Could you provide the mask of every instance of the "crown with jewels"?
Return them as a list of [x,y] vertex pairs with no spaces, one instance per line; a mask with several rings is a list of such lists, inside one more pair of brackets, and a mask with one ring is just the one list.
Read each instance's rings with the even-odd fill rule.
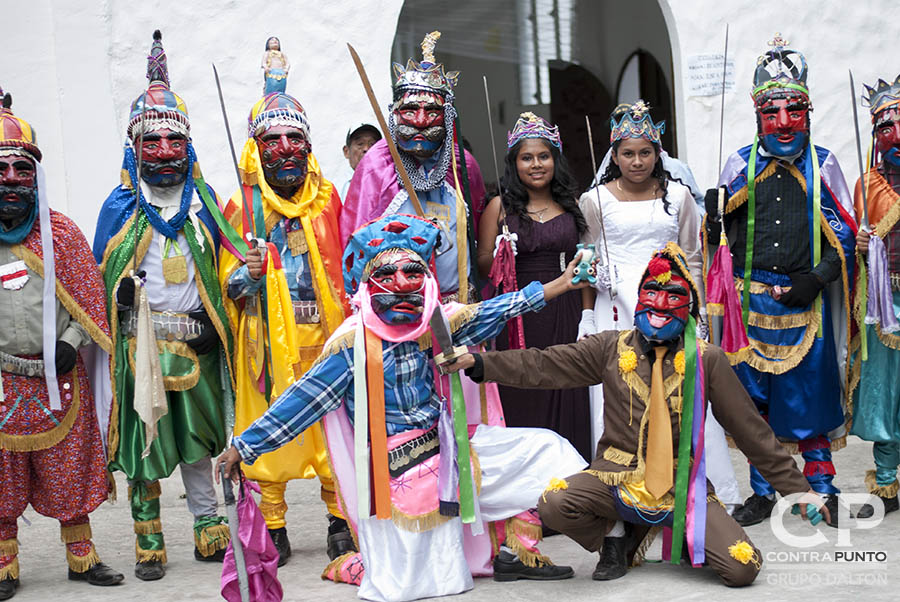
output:
[[558,149],[562,150],[560,137],[558,127],[551,124],[545,120],[531,112],[523,112],[513,127],[513,131],[508,133],[508,148],[512,148],[516,144],[523,139],[530,138],[536,138],[545,139]]
[[807,85],[808,66],[802,53],[786,47],[790,42],[782,38],[779,31],[772,40],[767,43],[773,48],[758,58],[751,95],[754,100],[767,97],[773,92],[777,91],[792,90],[799,92],[808,98],[809,93]]
[[452,95],[452,88],[456,86],[460,72],[456,71],[445,72],[443,64],[436,63],[433,52],[437,41],[442,34],[438,31],[434,31],[426,35],[421,45],[423,56],[422,62],[418,62],[410,58],[405,67],[399,63],[393,63],[393,68],[397,79],[394,85],[395,96],[409,90],[416,90],[437,92],[443,96]]
[[862,104],[870,109],[872,117],[873,123],[877,114],[892,106],[900,104],[900,74],[894,81],[889,83],[880,78],[874,88],[864,84],[866,93],[862,98]]
[[631,106],[623,115],[618,123],[614,117],[610,118],[611,126],[610,142],[631,138],[644,138],[655,144],[660,144],[660,139],[665,130],[665,121],[654,123],[649,113],[650,106],[644,100],[639,100]]

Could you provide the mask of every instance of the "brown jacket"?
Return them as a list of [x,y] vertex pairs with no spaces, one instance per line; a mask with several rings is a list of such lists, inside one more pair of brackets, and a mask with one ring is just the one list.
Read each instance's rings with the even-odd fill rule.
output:
[[[483,353],[484,380],[508,386],[523,388],[552,389],[581,387],[602,383],[604,400],[604,432],[598,444],[597,455],[588,470],[606,483],[636,482],[644,479],[647,428],[652,363],[645,354],[637,330],[602,332],[572,344],[554,346],[543,350],[531,349]],[[740,449],[781,495],[809,491],[809,485],[791,457],[783,448],[751,400],[732,369],[725,354],[719,347],[701,342],[706,394],[716,418]],[[664,387],[670,410],[673,436],[673,457],[677,455],[680,427],[682,375],[676,371],[675,363],[683,370],[683,338],[665,355],[663,369]],[[637,362],[628,362],[630,356]]]

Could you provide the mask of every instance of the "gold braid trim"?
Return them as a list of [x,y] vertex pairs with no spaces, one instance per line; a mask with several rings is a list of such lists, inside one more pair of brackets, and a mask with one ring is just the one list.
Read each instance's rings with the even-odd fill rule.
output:
[[882,344],[891,349],[900,350],[900,336],[893,334],[883,332],[879,323],[875,325],[878,338]]
[[[232,360],[235,350],[228,345],[228,335],[229,326],[222,322],[211,300],[202,279],[196,272],[194,280],[202,303],[219,337],[219,341],[225,351],[226,368],[230,378],[233,391],[237,389]],[[205,239],[205,243],[211,251],[212,257],[212,272],[215,277],[218,273],[215,250],[212,237],[203,220],[198,220],[200,224],[202,233]]]
[[230,530],[227,524],[210,525],[203,529],[199,537],[194,533],[195,546],[200,552],[202,556],[207,557],[211,556],[219,550],[225,550],[230,540]]
[[160,550],[145,550],[140,548],[136,540],[135,544],[136,558],[136,562],[140,563],[147,562],[159,562],[163,564],[167,564],[167,559],[166,548],[164,547]]
[[531,550],[517,537],[510,537],[510,532],[514,535],[519,535],[540,541],[541,537],[533,537],[532,530],[536,529],[538,535],[541,535],[541,527],[532,525],[514,517],[507,519],[506,524],[507,534],[505,544],[526,566],[533,568],[553,565],[552,561],[547,556]]
[[[774,287],[770,285],[755,281],[751,281],[750,288],[752,294],[770,294]],[[744,291],[744,286],[743,279],[734,278],[735,283],[735,287],[739,294]],[[790,290],[790,287],[782,287],[782,290]]]
[[[341,569],[344,563],[349,560],[359,552],[351,551],[339,556],[332,560],[327,564],[320,577],[323,580],[332,580],[336,583],[340,583],[344,582],[340,575]],[[329,576],[329,572],[334,571],[333,576]]]
[[748,321],[750,325],[770,330],[780,330],[784,329],[804,327],[809,325],[810,321],[814,319],[815,312],[812,309],[804,312],[795,313],[778,316],[774,316],[753,312],[749,312]]
[[867,470],[865,478],[865,482],[868,492],[883,498],[896,498],[900,489],[900,482],[896,479],[890,484],[886,486],[881,486],[877,485],[875,470]]
[[453,517],[444,516],[440,514],[438,508],[432,511],[421,515],[413,515],[407,514],[399,510],[392,503],[392,520],[397,528],[407,531],[417,533],[430,530],[450,520]]
[[[157,349],[160,354],[168,353],[188,359],[193,363],[193,369],[189,374],[177,376],[163,375],[164,386],[166,391],[187,391],[198,385],[200,374],[199,359],[195,351],[182,341],[171,341],[156,339]],[[127,356],[130,369],[135,375],[136,336],[127,338],[128,351]]]
[[[158,480],[145,485],[146,493],[141,497],[141,501],[148,501],[159,498],[161,495],[161,486]],[[130,485],[127,492],[129,500],[132,498],[133,489]]]
[[[725,208],[725,213],[727,214],[732,212],[747,202],[748,196],[748,186],[746,185],[728,199]],[[759,175],[755,180],[757,184],[774,175],[777,161],[771,160],[765,169]],[[806,187],[805,178],[798,178],[805,192]],[[750,176],[748,173],[748,180]]]
[[[107,353],[112,353],[112,340],[88,315],[86,311],[79,306],[57,278],[56,280],[56,297],[73,319],[85,329],[94,341]],[[43,260],[30,250],[19,243],[10,247],[13,254],[23,260],[30,269],[43,279],[44,273]]]
[[[786,452],[792,455],[796,455],[800,454],[799,445],[797,441],[782,440],[780,438],[778,441]],[[829,449],[833,452],[838,451],[846,447],[847,441],[847,435],[842,436],[831,440]],[[726,440],[729,448],[740,449],[734,441],[731,435],[726,435]]]
[[61,526],[60,531],[61,539],[63,543],[75,543],[92,539],[92,532],[90,524],[89,522],[77,525],[73,525]]
[[631,454],[618,449],[610,445],[603,453],[603,459],[629,467],[634,459],[634,454]]
[[93,566],[101,562],[93,544],[91,544],[91,549],[89,553],[83,556],[78,556],[74,554],[67,548],[66,553],[66,558],[69,568],[76,573],[83,573],[87,571]]
[[353,344],[355,333],[355,328],[333,339],[325,344],[319,354],[310,367],[310,369],[331,356],[345,350],[349,350],[353,348]]
[[0,556],[14,556],[18,554],[18,543],[16,538],[13,538],[0,541]]
[[[759,371],[774,374],[782,374],[796,367],[804,358],[810,349],[815,339],[821,318],[820,314],[814,314],[800,343],[794,346],[784,346],[768,344],[752,339],[750,340],[751,348],[758,353],[750,353],[746,358],[746,363]],[[773,361],[770,357],[781,361]]]
[[0,580],[11,579],[19,579],[19,562],[17,556],[10,563],[5,566],[0,567]]
[[162,533],[162,527],[160,517],[145,521],[135,521],[133,527],[134,533],[137,535],[145,535],[158,534]]
[[26,435],[16,435],[4,433],[0,433],[0,449],[13,452],[24,452],[41,450],[49,448],[57,444],[65,438],[70,431],[79,412],[80,404],[79,380],[76,371],[73,380],[73,398],[69,409],[65,416],[56,426],[41,433]]
[[[889,234],[900,217],[900,203],[894,201],[889,209],[874,228],[874,233],[883,239]],[[888,187],[892,193],[896,196],[896,193],[892,187]]]

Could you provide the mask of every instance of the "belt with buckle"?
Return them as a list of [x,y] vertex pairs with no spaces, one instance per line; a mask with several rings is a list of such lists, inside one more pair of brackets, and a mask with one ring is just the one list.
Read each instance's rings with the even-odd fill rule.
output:
[[[295,324],[316,324],[320,323],[320,315],[318,309],[318,303],[314,300],[292,300],[294,312]],[[252,297],[247,300],[244,310],[247,315],[256,316],[257,310],[255,297]]]
[[44,363],[42,359],[29,359],[16,356],[0,351],[0,369],[5,372],[32,377],[44,375]]
[[900,291],[900,273],[890,273],[890,283],[892,291]]
[[[161,312],[151,311],[151,316],[153,327],[157,340],[174,341],[187,341],[197,337],[201,334],[203,327],[201,323],[185,313],[166,311]],[[125,336],[135,336],[137,328],[137,311],[130,310],[122,322],[122,331]]]
[[412,439],[393,449],[388,451],[389,473],[392,478],[397,478],[405,472],[440,452],[438,433],[438,428],[434,427],[423,435]]

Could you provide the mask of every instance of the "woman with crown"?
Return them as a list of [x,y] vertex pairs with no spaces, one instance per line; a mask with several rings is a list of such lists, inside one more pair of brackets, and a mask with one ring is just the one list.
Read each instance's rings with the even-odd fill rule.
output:
[[[662,166],[660,137],[665,128],[665,122],[653,123],[646,102],[640,100],[618,119],[611,118],[611,160],[597,187],[589,190],[578,201],[589,227],[582,237],[582,242],[595,244],[597,249],[608,249],[609,267],[601,266],[596,288],[584,289],[582,295],[582,317],[578,333],[578,339],[599,332],[629,327],[633,324],[639,282],[648,257],[672,240],[683,249],[691,276],[698,283],[700,324],[704,324],[706,315],[702,271],[702,260],[699,242],[700,217],[689,188],[671,176]],[[739,491],[730,460],[723,430],[710,413],[706,418],[706,430],[708,474],[720,500],[729,506],[740,502]],[[603,397],[602,384],[591,387],[591,411],[593,422],[593,443],[599,442],[604,430]],[[623,575],[620,564],[601,554],[601,564],[607,564],[609,568],[600,572],[601,578],[612,579]],[[608,294],[611,274],[615,279],[615,298]],[[617,523],[612,533],[617,534],[623,525]]]
[[[484,277],[490,271],[500,242],[502,225],[507,225],[515,255],[515,271],[519,290],[533,280],[547,282],[559,276],[574,256],[579,238],[588,228],[577,202],[576,184],[562,151],[558,128],[530,112],[522,113],[509,135],[504,175],[501,180],[501,194],[489,202],[479,224],[478,267]],[[587,388],[539,391],[500,387],[500,394],[507,426],[549,428],[566,437],[584,458],[592,457],[589,393]],[[577,334],[580,294],[572,291],[550,302],[541,315],[522,315],[524,347],[546,348],[551,345],[574,342]],[[497,348],[502,349],[518,347],[521,340],[504,332],[497,340]]]

